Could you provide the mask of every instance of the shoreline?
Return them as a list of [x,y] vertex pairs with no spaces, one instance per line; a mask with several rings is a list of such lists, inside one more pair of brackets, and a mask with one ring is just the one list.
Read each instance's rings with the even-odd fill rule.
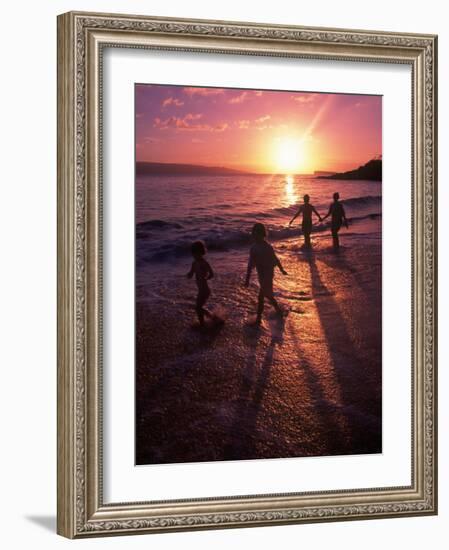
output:
[[[267,304],[261,328],[251,326],[257,299],[257,285],[255,275],[249,289],[242,286],[248,252],[210,253],[217,276],[212,282],[211,308],[226,319],[224,325],[196,329],[193,307],[195,293],[194,284],[184,278],[190,259],[177,263],[174,274],[155,286],[146,282],[149,270],[140,274],[136,290],[136,464],[146,464],[377,453],[381,451],[381,238],[350,237],[341,231],[342,250],[336,255],[329,250],[330,235],[314,237],[315,249],[308,254],[301,249],[302,240],[295,237],[273,243],[289,275],[284,277],[277,272],[274,285],[276,297],[289,314],[283,320],[276,317]],[[380,227],[380,220],[372,220],[370,230],[376,223]]]

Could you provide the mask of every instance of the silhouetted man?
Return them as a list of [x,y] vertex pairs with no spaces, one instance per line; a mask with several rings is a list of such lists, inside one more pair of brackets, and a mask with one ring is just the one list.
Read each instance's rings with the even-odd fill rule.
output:
[[348,228],[348,224],[345,212],[343,205],[339,200],[339,194],[337,191],[333,196],[334,202],[330,204],[329,210],[327,214],[323,219],[324,221],[327,217],[331,216],[331,230],[333,242],[333,246],[336,251],[340,247],[338,233],[343,223],[344,223],[346,228]]

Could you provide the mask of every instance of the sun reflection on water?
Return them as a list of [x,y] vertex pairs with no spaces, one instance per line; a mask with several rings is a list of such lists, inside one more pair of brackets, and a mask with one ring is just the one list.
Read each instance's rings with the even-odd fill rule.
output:
[[288,202],[289,205],[298,203],[298,195],[295,188],[294,183],[294,177],[288,174],[285,178],[285,188],[286,198]]

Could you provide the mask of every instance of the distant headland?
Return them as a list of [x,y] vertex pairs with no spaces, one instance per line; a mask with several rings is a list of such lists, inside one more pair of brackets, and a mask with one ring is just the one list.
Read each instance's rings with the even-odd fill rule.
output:
[[248,172],[222,167],[208,166],[189,164],[166,163],[146,162],[136,162],[136,173],[139,175],[168,175],[172,176],[177,175],[181,176],[198,175],[212,175],[216,176],[223,175],[241,175],[248,174]]
[[382,158],[375,158],[363,165],[354,170],[349,171],[341,173],[337,173],[332,175],[326,176],[320,178],[326,179],[347,180],[361,180],[382,181]]

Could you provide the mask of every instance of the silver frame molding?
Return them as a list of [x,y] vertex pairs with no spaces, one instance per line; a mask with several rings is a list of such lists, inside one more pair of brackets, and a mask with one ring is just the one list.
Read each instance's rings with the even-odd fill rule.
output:
[[[58,17],[58,509],[57,532],[69,538],[184,530],[252,526],[437,514],[437,360],[437,235],[436,230],[437,168],[437,36],[428,35],[281,26],[247,23],[160,18],[124,15],[69,12]],[[102,486],[102,194],[101,121],[102,53],[103,47],[124,47],[291,57],[409,64],[412,69],[413,246],[412,255],[413,301],[412,313],[412,447],[411,451],[412,483],[406,487],[231,497],[153,502],[135,503],[104,504]]]

